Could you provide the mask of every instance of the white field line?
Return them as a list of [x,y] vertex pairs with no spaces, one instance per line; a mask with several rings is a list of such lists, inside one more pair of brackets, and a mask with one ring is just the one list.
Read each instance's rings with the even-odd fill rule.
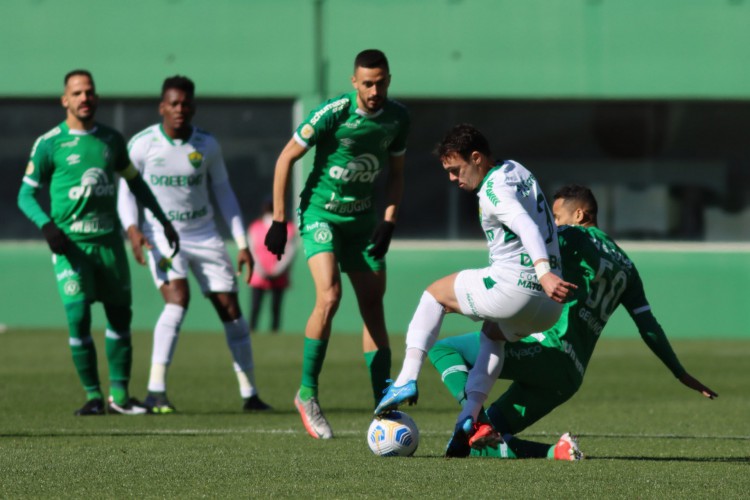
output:
[[[265,428],[185,429],[160,429],[142,430],[128,429],[96,430],[58,429],[48,431],[41,429],[33,431],[0,433],[0,437],[65,437],[66,435],[79,437],[116,436],[142,436],[146,435],[161,436],[199,436],[249,434],[302,435],[308,434],[302,429],[282,428],[270,429]],[[578,433],[576,437],[595,438],[655,439],[705,439],[750,441],[750,435],[716,435],[698,434],[694,435],[678,434],[619,433]],[[421,436],[433,436],[449,437],[451,431],[420,431]],[[345,430],[336,432],[336,436],[364,436],[366,431]],[[535,433],[523,433],[520,437],[558,437],[559,434],[540,432]]]

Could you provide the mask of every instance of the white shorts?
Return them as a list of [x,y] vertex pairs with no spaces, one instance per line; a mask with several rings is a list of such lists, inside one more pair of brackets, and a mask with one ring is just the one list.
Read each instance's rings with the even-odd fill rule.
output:
[[518,284],[504,281],[496,282],[491,276],[490,268],[464,270],[457,274],[454,284],[454,291],[462,314],[476,321],[481,320],[495,322],[509,341],[514,342],[533,333],[542,332],[552,327],[559,319],[563,306],[551,299],[542,291],[532,294],[526,289],[521,289]]
[[172,251],[162,232],[145,235],[153,243],[154,247],[150,252],[149,265],[155,283],[158,289],[166,282],[175,279],[187,279],[188,269],[192,270],[204,295],[212,292],[237,292],[237,284],[232,263],[228,254],[223,240],[216,234],[194,240],[180,237],[180,248],[178,253],[171,261],[171,265],[167,265]]

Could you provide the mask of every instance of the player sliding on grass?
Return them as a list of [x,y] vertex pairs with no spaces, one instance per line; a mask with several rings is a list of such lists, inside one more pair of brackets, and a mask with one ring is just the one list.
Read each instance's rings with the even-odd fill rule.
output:
[[[128,387],[132,361],[132,348],[130,330],[132,297],[128,263],[117,221],[115,172],[125,180],[134,194],[162,223],[168,254],[173,256],[178,251],[178,236],[141,177],[129,162],[124,141],[120,133],[94,121],[98,100],[92,75],[86,70],[75,70],[66,75],[62,104],[66,111],[66,120],[39,138],[34,145],[18,197],[19,207],[42,231],[53,253],[53,263],[59,292],[64,305],[69,327],[69,343],[76,369],[87,395],[87,402],[74,414],[79,415],[104,415],[105,407],[98,373],[96,352],[91,333],[91,302],[102,301],[107,319],[106,346],[110,383],[109,412],[129,415],[144,414],[147,410],[136,400],[129,397]],[[40,185],[49,183],[51,214],[46,214],[36,200]]]
[[467,399],[456,425],[457,440],[472,433],[482,406],[502,367],[505,341],[514,342],[534,332],[549,328],[557,321],[572,285],[561,279],[560,259],[556,230],[548,205],[534,176],[515,160],[496,163],[492,160],[488,141],[477,129],[469,125],[458,125],[451,130],[438,146],[437,154],[450,178],[462,189],[477,192],[482,228],[486,236],[490,253],[490,267],[462,271],[437,280],[424,292],[407,331],[407,351],[401,372],[375,410],[376,415],[383,413],[403,402],[416,402],[418,395],[416,380],[427,353],[437,339],[444,315],[448,312],[457,312],[475,320],[483,320],[480,351],[467,383]]
[[122,225],[127,231],[136,260],[144,265],[143,245],[149,250],[149,266],[155,283],[164,298],[165,306],[154,328],[152,362],[145,406],[154,414],[172,413],[176,410],[166,395],[166,375],[177,343],[180,327],[186,313],[190,296],[187,278],[189,268],[198,281],[204,295],[208,297],[222,322],[246,411],[271,409],[259,398],[255,385],[252,349],[248,325],[241,313],[237,296],[237,284],[231,260],[214,223],[213,210],[208,191],[209,186],[238,247],[237,259],[240,272],[246,267],[245,281],[249,283],[253,265],[237,200],[231,187],[219,144],[213,136],[191,124],[194,113],[194,82],[183,76],[173,76],[163,82],[159,111],[163,118],[161,123],[149,127],[134,136],[129,143],[129,154],[134,166],[151,185],[152,190],[173,221],[181,239],[182,251],[173,259],[167,258],[167,242],[161,237],[160,222],[147,210],[142,233],[138,226],[138,208],[127,185],[121,182],[118,207]]
[[[556,223],[560,225],[559,238],[565,279],[578,284],[574,299],[566,304],[560,320],[551,328],[543,333],[533,335],[506,347],[505,362],[499,378],[513,380],[507,391],[487,409],[486,414],[497,433],[487,424],[478,435],[491,436],[500,444],[470,451],[469,442],[450,449],[450,456],[459,457],[473,455],[513,458],[553,458],[561,460],[574,460],[582,458],[575,439],[566,432],[555,446],[520,439],[515,436],[574,395],[581,386],[586,368],[603,328],[618,305],[622,304],[628,311],[647,345],[683,384],[710,399],[717,397],[716,393],[691,376],[681,365],[650,308],[638,272],[633,263],[608,235],[596,227],[597,217],[597,203],[590,190],[580,186],[567,186],[556,192],[553,208]],[[429,352],[429,356],[451,394],[462,404],[466,402],[467,372],[476,361],[480,343],[479,332],[440,340]],[[471,443],[480,448],[481,443]]]
[[[360,52],[354,60],[353,92],[339,96],[319,106],[302,123],[276,161],[273,192],[274,220],[265,238],[267,248],[281,259],[288,235],[285,219],[285,195],[292,165],[312,147],[316,148],[314,164],[303,191],[298,212],[301,238],[316,290],[315,305],[306,325],[303,358],[302,381],[294,401],[308,433],[315,438],[330,439],[333,432],[318,403],[318,380],[325,357],[334,316],[341,300],[341,272],[347,273],[352,284],[363,321],[363,351],[370,373],[373,392],[376,402],[387,384],[391,363],[391,354],[384,317],[383,302],[386,281],[385,258],[395,226],[403,189],[404,158],[409,127],[409,118],[405,107],[386,97],[391,79],[387,57],[379,50],[370,49]],[[375,182],[387,168],[386,207],[381,219],[374,208]]]

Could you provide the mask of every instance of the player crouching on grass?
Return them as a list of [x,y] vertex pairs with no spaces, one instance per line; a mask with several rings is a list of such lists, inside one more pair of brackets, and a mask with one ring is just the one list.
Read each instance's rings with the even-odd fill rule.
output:
[[[587,188],[573,185],[560,189],[554,196],[553,212],[558,229],[564,279],[579,285],[574,299],[566,304],[560,320],[550,329],[506,346],[505,361],[499,378],[513,381],[508,390],[487,409],[482,434],[485,443],[493,441],[486,436],[493,436],[497,446],[484,446],[481,441],[471,443],[474,449],[464,448],[462,456],[487,456],[505,458],[553,458],[559,460],[577,460],[583,458],[575,438],[566,432],[554,446],[521,439],[515,436],[573,396],[581,386],[586,369],[602,330],[618,305],[623,304],[635,323],[643,340],[652,351],[683,384],[710,399],[717,397],[716,393],[688,374],[679,361],[648,303],[638,271],[625,252],[605,233],[597,227],[597,204],[592,192]],[[479,332],[440,340],[429,352],[429,357],[451,394],[463,405],[466,400],[465,388],[469,369],[475,362],[480,347]]]
[[194,111],[194,83],[184,76],[174,76],[163,81],[159,111],[163,118],[162,123],[151,126],[135,135],[129,143],[129,152],[132,163],[148,182],[155,195],[173,221],[183,243],[181,252],[173,259],[167,258],[166,243],[160,235],[160,222],[147,209],[142,233],[138,226],[138,208],[126,184],[121,183],[118,206],[121,221],[127,231],[136,260],[144,265],[143,245],[149,250],[149,266],[155,283],[164,298],[165,306],[155,326],[150,377],[145,403],[151,413],[158,414],[171,413],[175,411],[166,394],[166,372],[172,360],[180,329],[190,298],[187,278],[188,270],[192,270],[204,293],[210,300],[222,321],[246,411],[267,410],[271,407],[260,399],[255,386],[252,350],[249,329],[239,307],[235,274],[223,240],[216,229],[208,189],[209,183],[220,210],[239,248],[237,260],[240,272],[246,267],[245,281],[249,283],[253,265],[237,200],[231,187],[219,144],[213,136],[191,124]]

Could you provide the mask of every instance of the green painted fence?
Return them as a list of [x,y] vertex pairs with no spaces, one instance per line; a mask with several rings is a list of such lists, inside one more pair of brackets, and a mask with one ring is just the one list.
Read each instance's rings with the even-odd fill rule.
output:
[[[743,285],[750,280],[750,249],[745,247],[715,248],[692,246],[649,246],[624,244],[625,248],[636,263],[646,286],[647,295],[658,319],[671,338],[750,338],[750,325],[744,313],[749,296]],[[65,328],[64,312],[56,291],[48,249],[43,243],[7,243],[0,245],[0,322],[10,328]],[[481,267],[486,261],[486,251],[479,243],[467,249],[451,249],[447,243],[438,243],[433,249],[423,244],[413,245],[397,241],[389,254],[388,291],[386,295],[387,326],[393,335],[404,334],[423,289],[434,280],[462,268]],[[302,332],[314,300],[312,283],[303,259],[297,259],[294,266],[291,288],[285,299],[283,326],[285,333],[298,334]],[[131,261],[134,296],[134,329],[150,331],[162,308],[161,298],[154,287],[148,270]],[[201,297],[196,282],[192,282],[193,299],[183,328],[187,331],[222,332],[219,321],[209,303]],[[345,282],[343,301],[334,323],[334,332],[357,334],[362,329],[352,288]],[[618,309],[605,331],[605,335],[615,337],[637,336],[637,332],[626,313]],[[446,334],[470,331],[479,325],[459,316],[453,315],[446,318],[443,330]],[[101,306],[95,306],[94,325],[102,329],[104,322]],[[243,287],[241,294],[243,310],[248,311],[248,290]],[[261,318],[260,331],[269,323],[267,315]]]
[[401,97],[566,98],[750,98],[750,2],[739,0],[385,0],[135,0],[120,2],[111,0],[5,0],[0,18],[0,96],[59,96],[62,76],[73,67],[86,67],[93,71],[103,96],[150,96],[166,75],[184,73],[196,80],[201,96],[282,97],[330,96],[348,88],[352,59],[359,49],[381,47],[392,58],[393,94]]

